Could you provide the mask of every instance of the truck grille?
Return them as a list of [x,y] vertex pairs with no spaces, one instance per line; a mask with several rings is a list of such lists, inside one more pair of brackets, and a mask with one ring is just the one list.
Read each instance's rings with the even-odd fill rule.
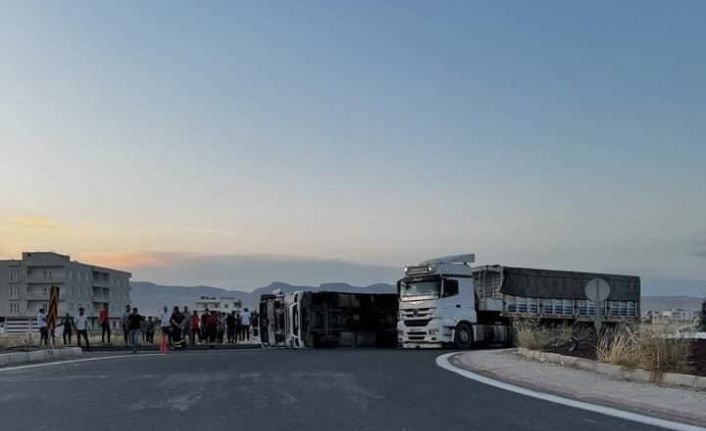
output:
[[409,327],[423,327],[427,326],[427,325],[431,319],[410,319],[408,320],[404,320],[404,324]]
[[430,319],[433,313],[434,309],[432,308],[420,308],[418,309],[401,309],[400,312],[403,319],[415,319],[413,320],[422,319]]

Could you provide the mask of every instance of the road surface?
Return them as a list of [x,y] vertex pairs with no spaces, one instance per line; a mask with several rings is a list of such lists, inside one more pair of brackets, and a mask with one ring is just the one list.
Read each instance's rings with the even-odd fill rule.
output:
[[646,426],[518,395],[468,380],[437,367],[434,360],[439,351],[353,350],[259,350],[195,352],[172,352],[165,356],[138,354],[136,358],[113,359],[0,372],[0,427],[3,431],[30,430],[74,431],[87,429],[110,430],[288,430],[422,430],[426,431],[533,430],[581,431],[586,430],[651,430]]

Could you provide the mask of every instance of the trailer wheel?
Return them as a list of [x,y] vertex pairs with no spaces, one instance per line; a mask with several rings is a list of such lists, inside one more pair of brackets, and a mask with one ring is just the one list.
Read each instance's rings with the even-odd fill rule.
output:
[[465,323],[460,323],[456,328],[454,334],[454,343],[458,349],[470,349],[472,346],[474,341],[473,338],[473,333],[472,329],[469,324]]

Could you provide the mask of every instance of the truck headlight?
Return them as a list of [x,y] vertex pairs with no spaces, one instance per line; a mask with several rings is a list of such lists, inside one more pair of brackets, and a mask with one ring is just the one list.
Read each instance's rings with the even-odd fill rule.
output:
[[429,335],[435,336],[439,334],[439,330],[437,329],[430,329],[429,331]]

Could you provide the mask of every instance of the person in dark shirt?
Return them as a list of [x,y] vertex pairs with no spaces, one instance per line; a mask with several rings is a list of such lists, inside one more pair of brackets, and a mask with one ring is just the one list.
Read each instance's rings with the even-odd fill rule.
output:
[[233,311],[227,315],[226,321],[227,341],[230,344],[235,343],[236,327],[237,323],[236,322],[235,311]]
[[217,340],[218,344],[223,344],[226,326],[225,317],[224,313],[220,312],[218,313],[217,314],[218,321],[217,332]]
[[207,343],[208,341],[207,326],[207,321],[210,315],[210,312],[208,308],[206,308],[204,313],[201,316],[201,342],[203,343]]
[[127,322],[128,336],[129,342],[133,349],[133,353],[137,353],[138,345],[139,347],[141,325],[144,317],[138,314],[138,308],[133,308],[131,313],[127,316]]
[[147,321],[146,328],[145,340],[147,344],[153,344],[154,342],[154,337],[156,322],[157,321],[153,320],[152,316],[149,316]]
[[183,313],[175,306],[172,313],[170,321],[171,325],[170,329],[172,337],[172,344],[175,349],[181,349],[184,347],[183,332],[184,325],[185,321],[185,317]]
[[[74,320],[72,316],[67,312],[65,316],[61,321],[60,326],[63,326],[63,341],[64,345],[71,344],[72,340],[72,335],[74,327]],[[66,342],[68,338],[68,343]]]

